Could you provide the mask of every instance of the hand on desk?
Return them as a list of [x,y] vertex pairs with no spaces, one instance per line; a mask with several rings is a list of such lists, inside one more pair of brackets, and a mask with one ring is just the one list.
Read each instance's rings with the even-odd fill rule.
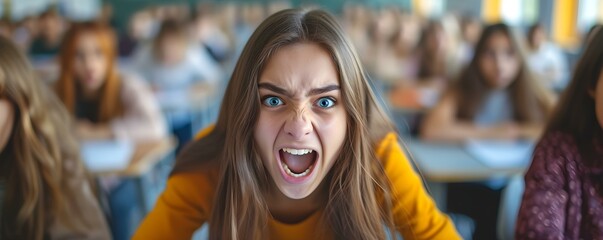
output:
[[113,135],[112,131],[108,124],[94,124],[89,121],[85,120],[79,120],[76,124],[76,134],[80,139],[89,140],[95,140],[112,139]]
[[508,123],[504,123],[491,127],[489,132],[488,130],[488,137],[486,138],[505,140],[514,140],[520,138],[521,134],[521,129],[517,124],[510,122],[506,122]]
[[526,139],[533,140],[537,139],[540,135],[542,131],[542,126],[535,124],[519,124],[511,122],[507,122],[495,126],[490,129],[489,133],[487,138],[505,140],[509,140]]

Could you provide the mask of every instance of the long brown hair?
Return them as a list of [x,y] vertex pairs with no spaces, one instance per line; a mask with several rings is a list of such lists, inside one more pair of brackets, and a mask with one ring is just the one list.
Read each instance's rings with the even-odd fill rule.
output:
[[264,197],[271,180],[257,152],[253,139],[253,133],[258,117],[261,103],[257,86],[261,72],[270,57],[280,48],[300,42],[310,42],[319,44],[330,53],[337,68],[348,121],[345,141],[337,161],[324,181],[329,190],[322,220],[333,232],[337,239],[385,239],[384,224],[392,230],[393,226],[389,185],[382,166],[374,153],[375,144],[388,132],[393,130],[387,117],[378,105],[356,53],[340,26],[332,16],[322,10],[309,10],[291,9],[281,11],[269,17],[258,27],[249,40],[238,61],[226,91],[218,120],[213,131],[206,137],[189,145],[178,159],[173,175],[185,171],[202,162],[220,165],[220,178],[210,219],[210,239],[267,239],[268,205]]
[[586,155],[585,160],[589,161],[594,160],[588,157],[594,153],[593,140],[603,142],[603,131],[597,119],[595,111],[595,97],[590,95],[589,91],[595,91],[597,84],[603,84],[598,81],[602,73],[603,65],[603,31],[597,31],[592,36],[575,68],[573,78],[569,85],[563,93],[558,104],[553,113],[547,127],[547,132],[560,131],[571,135],[575,140],[583,155]]
[[[11,41],[0,36],[0,96],[6,97],[15,109],[14,124],[8,143],[0,153],[0,178],[4,179],[6,188],[4,205],[0,206],[2,210],[0,232],[0,239],[32,239],[41,240],[47,232],[48,224],[53,218],[66,219],[58,215],[63,213],[68,199],[74,194],[70,188],[65,188],[66,181],[76,172],[84,172],[83,167],[80,162],[76,140],[68,127],[70,122],[69,114],[63,107],[59,100],[34,77],[32,68],[24,56]],[[76,226],[87,223],[73,221],[67,225]],[[66,164],[67,159],[72,160]],[[76,214],[85,214],[81,212]]]
[[476,46],[475,54],[468,66],[464,69],[456,83],[450,88],[450,92],[454,93],[458,100],[457,117],[464,120],[472,121],[491,89],[488,85],[479,66],[479,62],[486,51],[488,40],[497,33],[502,33],[510,39],[512,47],[520,59],[521,65],[519,72],[513,81],[508,87],[512,99],[514,119],[519,122],[526,123],[545,122],[552,108],[552,100],[545,88],[540,85],[538,81],[534,78],[527,65],[523,47],[511,29],[506,24],[498,23],[485,28]]
[[102,50],[107,59],[107,68],[106,79],[100,90],[99,109],[98,117],[99,122],[104,123],[109,121],[117,117],[123,113],[123,108],[120,97],[121,85],[121,79],[115,66],[115,62],[117,54],[116,45],[115,34],[109,27],[97,22],[75,23],[67,33],[64,39],[60,54],[60,72],[56,87],[57,94],[68,110],[73,114],[75,113],[75,107],[77,99],[77,93],[79,84],[74,77],[74,63],[76,58],[78,42],[83,34],[92,33],[96,35]]
[[438,49],[433,49],[429,44],[431,39],[435,38],[438,33],[446,34],[443,25],[440,21],[432,20],[427,24],[421,35],[421,39],[419,43],[419,53],[421,54],[419,63],[418,76],[420,80],[424,80],[431,77],[442,77],[446,75],[447,54],[438,52],[437,53]]

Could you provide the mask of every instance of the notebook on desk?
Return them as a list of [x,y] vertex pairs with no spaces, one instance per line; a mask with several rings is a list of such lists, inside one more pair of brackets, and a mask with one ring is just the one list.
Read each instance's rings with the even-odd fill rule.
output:
[[135,148],[134,143],[127,141],[121,141],[107,140],[105,141],[86,141],[81,144],[81,152],[84,163],[87,169],[92,172],[99,172],[123,170],[127,168],[133,155]]
[[468,140],[464,146],[465,150],[472,156],[489,167],[498,168],[526,167],[529,165],[534,147],[534,142],[530,141],[511,141],[489,140]]

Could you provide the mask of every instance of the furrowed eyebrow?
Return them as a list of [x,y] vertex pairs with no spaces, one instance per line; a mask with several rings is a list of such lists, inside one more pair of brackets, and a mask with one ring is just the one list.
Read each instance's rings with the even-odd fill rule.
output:
[[[259,85],[258,83],[258,88],[263,88],[274,92],[291,98],[293,97],[291,93],[290,93],[286,90],[275,85],[270,83],[260,83]],[[324,87],[311,89],[308,93],[307,96],[312,96],[321,94],[332,91],[339,90],[341,88],[337,85],[329,85]]]
[[270,83],[260,83],[259,85],[258,83],[258,88],[263,88],[274,92],[279,94],[284,95],[291,98],[292,96],[293,95],[286,90]]
[[316,88],[309,91],[308,96],[312,96],[321,94],[326,93],[331,91],[340,90],[340,87],[337,85],[330,85],[320,88]]

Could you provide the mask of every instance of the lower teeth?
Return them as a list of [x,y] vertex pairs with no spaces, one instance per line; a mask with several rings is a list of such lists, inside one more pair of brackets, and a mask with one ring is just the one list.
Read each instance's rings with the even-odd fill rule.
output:
[[303,172],[298,174],[297,173],[293,173],[285,163],[282,163],[283,167],[284,168],[286,173],[291,176],[299,178],[300,177],[306,176],[310,171],[312,167],[313,166],[311,166]]

